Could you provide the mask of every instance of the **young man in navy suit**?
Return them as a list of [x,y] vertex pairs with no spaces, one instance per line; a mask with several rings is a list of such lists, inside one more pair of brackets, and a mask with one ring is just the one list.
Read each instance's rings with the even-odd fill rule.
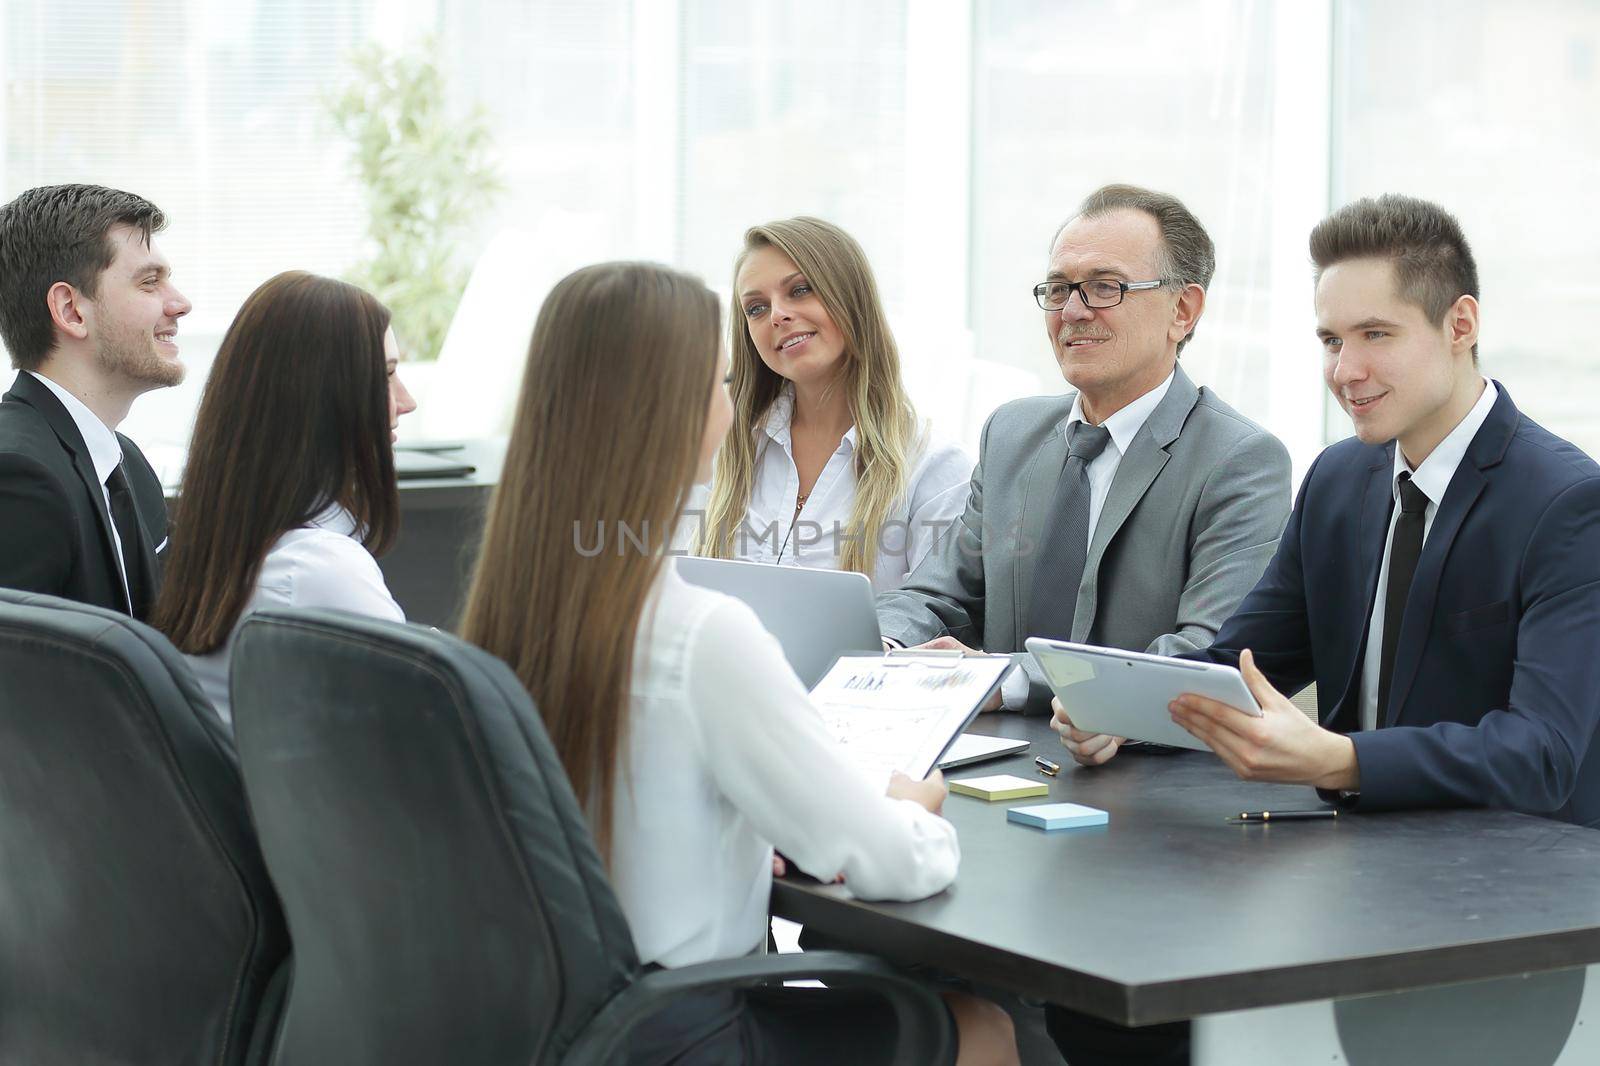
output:
[[[1169,707],[1173,717],[1245,779],[1313,785],[1329,800],[1357,810],[1470,806],[1507,808],[1591,826],[1600,825],[1600,757],[1591,742],[1600,718],[1600,468],[1584,452],[1522,415],[1503,386],[1484,379],[1477,368],[1478,284],[1472,254],[1455,218],[1433,204],[1396,195],[1350,204],[1316,226],[1309,243],[1316,268],[1315,306],[1327,385],[1354,422],[1356,437],[1326,448],[1308,473],[1276,554],[1261,580],[1199,658],[1239,665],[1265,716],[1256,718],[1212,700],[1186,695]],[[1075,731],[1058,708],[1057,727],[1080,761],[1095,761],[1115,744]],[[1316,683],[1322,727],[1314,726],[1281,694]]]
[[166,513],[160,480],[133,442],[115,431],[136,398],[148,390],[179,384],[185,374],[176,343],[178,321],[191,307],[172,282],[170,267],[152,239],[166,221],[154,204],[129,193],[88,184],[33,188],[0,208],[0,335],[18,373],[0,408],[0,586],[57,595],[145,618],[159,583],[158,554],[166,539]]

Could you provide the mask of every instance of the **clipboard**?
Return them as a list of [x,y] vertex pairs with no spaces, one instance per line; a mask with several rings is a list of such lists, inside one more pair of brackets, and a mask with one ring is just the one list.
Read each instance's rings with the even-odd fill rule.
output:
[[1013,664],[1010,656],[968,655],[958,650],[895,649],[885,653],[844,654],[838,657],[810,692],[830,732],[841,745],[850,761],[872,778],[886,783],[891,773],[898,770],[917,781],[927,776],[1000,686]]

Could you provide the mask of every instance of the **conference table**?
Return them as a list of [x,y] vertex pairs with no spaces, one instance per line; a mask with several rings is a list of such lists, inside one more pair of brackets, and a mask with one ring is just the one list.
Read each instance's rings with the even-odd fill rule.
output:
[[[1049,797],[993,803],[951,793],[943,811],[961,835],[960,877],[946,892],[912,903],[868,903],[798,874],[774,881],[771,910],[849,946],[1133,1026],[1195,1018],[1195,1063],[1313,1063],[1592,1064],[1600,1060],[1600,897],[1600,832],[1504,811],[1474,810],[1397,812],[1273,824],[1229,824],[1226,817],[1249,811],[1321,807],[1312,789],[1241,782],[1211,753],[1144,754],[1128,748],[1103,768],[1077,768],[1042,717],[983,715],[970,731],[1032,741],[1025,754],[946,772],[948,778],[1007,773],[1049,783]],[[1005,820],[1007,807],[1058,801],[1078,802],[1109,811],[1108,826],[1046,833]],[[1063,764],[1054,780],[1034,771],[1037,753]]]
[[[1027,754],[950,771],[949,778],[1007,773],[1049,782],[1050,796],[994,804],[952,793],[943,811],[960,832],[961,875],[946,892],[913,903],[869,903],[795,873],[773,883],[771,910],[848,946],[1132,1026],[1194,1018],[1196,1066],[1311,1063],[1590,1066],[1600,1058],[1600,832],[1498,810],[1396,812],[1264,825],[1228,824],[1239,811],[1318,807],[1311,789],[1242,783],[1210,753],[1148,754],[1127,748],[1107,766],[1083,770],[1072,763],[1045,719],[1003,714],[981,716],[970,731],[1030,740]],[[505,441],[470,441],[437,454],[473,464],[470,476],[402,481],[402,531],[396,546],[380,561],[389,587],[412,621],[448,627],[458,614]],[[1006,821],[1007,807],[1069,800],[1109,811],[1109,826],[1047,833]],[[1063,764],[1054,780],[1033,771],[1037,753]]]

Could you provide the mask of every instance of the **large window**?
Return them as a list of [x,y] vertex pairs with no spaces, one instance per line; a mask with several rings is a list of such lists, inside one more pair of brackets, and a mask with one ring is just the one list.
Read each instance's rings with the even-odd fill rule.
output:
[[528,324],[552,276],[580,262],[636,255],[676,263],[724,290],[743,230],[755,221],[817,213],[851,230],[870,254],[896,326],[915,400],[970,442],[993,405],[1020,393],[1063,388],[1029,295],[1055,228],[1085,192],[1106,181],[1130,181],[1176,193],[1212,231],[1220,257],[1205,316],[1183,363],[1193,377],[1285,439],[1301,472],[1325,441],[1348,433],[1343,414],[1326,409],[1312,319],[1306,233],[1333,206],[1358,195],[1398,189],[1438,200],[1460,215],[1479,253],[1484,285],[1484,364],[1536,419],[1600,451],[1589,399],[1600,379],[1582,331],[1600,292],[1600,226],[1584,195],[1600,181],[1600,8],[1583,0],[1534,0],[1511,9],[1482,0],[1296,0],[890,0],[824,0],[799,8],[773,0],[80,0],[7,0],[0,10],[0,198],[41,182],[90,181],[125,186],[154,198],[173,218],[163,242],[196,309],[182,329],[191,382],[138,403],[127,428],[153,448],[181,449],[211,352],[243,297],[270,274],[291,267],[341,274],[364,252],[363,198],[324,100],[347,76],[349,50],[369,40],[400,48],[432,37],[455,107],[487,111],[506,191],[457,249],[464,263],[483,263],[439,388],[453,387],[471,426],[494,426],[494,402],[509,406]]
[[560,240],[581,233],[597,260],[627,253],[641,224],[634,186],[658,165],[637,149],[635,105],[641,87],[634,62],[637,21],[626,0],[572,0],[532,3],[527,0],[440,0],[439,50],[458,108],[482,107],[489,114],[504,188],[481,230],[463,251],[469,255],[505,229],[527,233],[533,242]]
[[[1552,431],[1600,455],[1600,421],[1594,409],[1600,370],[1588,328],[1600,299],[1600,217],[1592,205],[1600,185],[1600,7],[1585,0],[1547,0],[1510,6],[1478,0],[1393,4],[1371,0],[1342,2],[1337,36],[1338,120],[1334,127],[1334,202],[1392,191],[1421,196],[1441,203],[1460,218],[1479,263],[1482,304],[1481,360],[1485,373],[1502,381],[1521,408]],[[1348,422],[1336,411],[1329,418],[1331,438],[1348,434]]]
[[806,18],[796,18],[790,5],[746,0],[710,0],[685,5],[680,261],[716,286],[727,287],[744,228],[753,224],[805,213],[828,218],[850,231],[873,256],[881,285],[897,298],[900,288],[901,217],[896,209],[905,184],[905,18],[902,4],[830,0],[806,5]]
[[181,450],[212,352],[241,301],[259,282],[284,269],[342,270],[361,237],[360,198],[339,154],[331,150],[318,96],[339,72],[341,56],[371,32],[365,4],[349,0],[284,0],[212,4],[179,0],[7,0],[1,8],[4,152],[0,159],[0,198],[43,183],[89,182],[127,188],[153,199],[169,215],[170,227],[160,240],[194,312],[180,325],[180,342],[192,372],[184,386],[143,397],[128,425],[150,443],[153,462],[170,470]]
[[1030,368],[1053,392],[1063,388],[1030,288],[1043,277],[1051,236],[1086,193],[1108,182],[1132,182],[1177,194],[1207,227],[1217,247],[1218,266],[1201,325],[1184,355],[1185,370],[1249,413],[1265,418],[1269,375],[1268,296],[1271,247],[1274,4],[1120,1],[1063,4],[1042,0],[992,0],[982,4],[977,43],[973,274],[973,323],[986,358]]

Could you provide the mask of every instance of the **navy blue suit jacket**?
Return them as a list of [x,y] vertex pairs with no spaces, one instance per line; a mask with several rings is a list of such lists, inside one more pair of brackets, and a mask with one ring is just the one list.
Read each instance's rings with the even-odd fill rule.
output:
[[1581,450],[1523,416],[1503,386],[1450,483],[1427,536],[1403,615],[1388,706],[1379,708],[1381,729],[1359,732],[1359,686],[1366,636],[1392,509],[1393,449],[1346,440],[1324,450],[1308,473],[1273,561],[1207,650],[1191,656],[1235,665],[1246,647],[1275,687],[1291,694],[1315,680],[1322,724],[1352,735],[1360,768],[1359,809],[1486,806],[1536,813],[1590,826],[1600,825],[1600,757],[1592,743],[1600,717],[1600,467]]

